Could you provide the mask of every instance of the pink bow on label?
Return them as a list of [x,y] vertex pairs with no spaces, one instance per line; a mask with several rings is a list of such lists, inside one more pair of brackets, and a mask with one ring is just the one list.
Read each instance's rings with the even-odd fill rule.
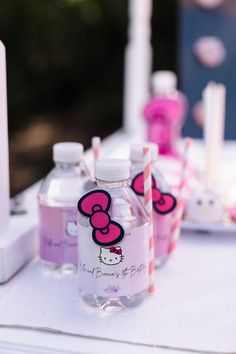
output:
[[[165,214],[169,213],[175,208],[177,203],[175,197],[169,193],[162,193],[160,189],[156,187],[156,183],[154,178],[152,175],[152,188],[153,206],[156,212],[160,214]],[[144,195],[144,182],[143,173],[141,173],[134,177],[132,181],[132,183],[131,187],[136,194],[139,195]]]
[[92,235],[94,241],[97,245],[104,246],[111,246],[118,243],[123,239],[124,235],[124,230],[120,224],[116,222],[111,220],[108,212],[110,208],[111,204],[111,197],[109,193],[103,190],[95,190],[88,193],[81,197],[78,203],[78,209],[81,214],[89,218],[90,224],[93,228]]
[[111,247],[110,249],[110,253],[116,253],[114,254],[121,255],[122,253],[122,252],[121,248]]

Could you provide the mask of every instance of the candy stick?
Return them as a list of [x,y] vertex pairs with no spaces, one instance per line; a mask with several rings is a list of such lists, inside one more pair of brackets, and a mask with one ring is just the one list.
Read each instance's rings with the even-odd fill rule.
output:
[[182,161],[182,173],[180,186],[178,200],[173,220],[172,227],[171,229],[172,233],[171,241],[169,246],[168,253],[171,253],[176,247],[179,239],[181,227],[181,224],[187,197],[188,185],[188,178],[189,156],[189,150],[192,144],[192,139],[188,138],[185,140],[184,151]]
[[154,262],[154,258],[153,235],[153,212],[152,193],[152,189],[151,166],[151,152],[149,147],[144,147],[143,150],[143,159],[144,181],[144,205],[147,213],[149,217],[150,226],[149,241],[149,251],[148,255],[149,267],[148,266],[149,283],[148,291],[151,295],[155,290],[155,281]]

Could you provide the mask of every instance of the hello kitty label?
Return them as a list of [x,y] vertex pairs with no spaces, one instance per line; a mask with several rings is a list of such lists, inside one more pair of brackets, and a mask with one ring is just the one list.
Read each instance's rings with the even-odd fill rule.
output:
[[53,262],[60,264],[77,264],[77,226],[75,222],[77,214],[77,208],[71,207],[64,208],[58,207],[53,207],[41,204],[39,207],[40,227],[39,231],[40,239],[40,256],[42,260]]
[[[171,241],[172,233],[171,226],[172,228],[172,212],[175,208],[177,204],[176,198],[170,193],[162,192],[159,186],[159,181],[152,176],[152,185],[153,207],[154,211],[153,216],[154,247],[154,256],[160,261],[164,260],[168,256],[169,246]],[[132,183],[131,187],[138,197],[142,205],[144,205],[144,185],[143,172],[135,171],[132,179]]]
[[108,247],[99,246],[92,240],[92,228],[79,225],[79,232],[80,236],[78,240],[78,264],[79,286],[82,291],[91,294],[108,297],[132,295],[141,291],[148,287],[148,225],[144,225],[139,227],[125,230],[124,238],[121,243]]
[[[158,186],[157,188],[157,183],[153,175],[152,176],[152,192],[153,208],[155,212],[159,214],[164,215],[168,214],[174,210],[177,204],[176,198],[171,194],[170,193],[162,192]],[[139,196],[144,196],[144,175],[142,171],[141,173],[137,174],[132,180],[131,188],[132,188],[135,193]]]

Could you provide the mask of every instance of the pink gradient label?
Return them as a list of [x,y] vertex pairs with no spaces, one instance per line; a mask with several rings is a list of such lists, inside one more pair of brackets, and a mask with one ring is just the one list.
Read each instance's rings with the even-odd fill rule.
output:
[[[164,259],[169,255],[168,251],[172,236],[172,230],[173,215],[172,211],[176,205],[176,198],[169,193],[163,193],[160,189],[158,180],[157,182],[152,175],[152,183],[153,205],[153,224],[154,246],[154,256],[160,260]],[[132,182],[132,188],[137,195],[142,205],[144,205],[144,196],[143,198],[144,190],[143,173],[139,172],[133,177]]]
[[148,225],[125,230],[125,234],[123,240],[119,243],[111,247],[103,247],[96,244],[92,238],[92,229],[90,226],[86,227],[80,225],[78,229],[80,236],[78,240],[78,264],[79,286],[82,291],[91,294],[107,297],[126,296],[135,294],[144,290],[148,287]]
[[40,256],[43,260],[57,263],[62,265],[65,264],[77,264],[77,226],[75,223],[76,218],[78,213],[77,208],[71,207],[66,207],[66,208],[46,206],[41,204],[39,207],[40,227],[39,226],[40,244]]
[[[172,213],[164,215],[158,214],[154,209],[153,214],[153,224],[154,246],[154,257],[160,260],[163,259],[169,255],[168,251],[172,236],[172,232],[171,231],[173,219],[173,215]],[[141,197],[140,200],[143,204],[143,197]]]
[[[171,241],[172,235],[172,231],[173,213],[171,213],[164,215],[158,214],[154,209],[153,214],[153,224],[154,246],[154,256],[160,260],[168,256],[168,249]],[[144,197],[140,196],[138,197],[142,205],[144,204]]]
[[164,258],[168,256],[168,251],[172,236],[171,228],[172,224],[172,214],[161,215],[154,212],[153,217],[154,240],[154,256],[160,259]]

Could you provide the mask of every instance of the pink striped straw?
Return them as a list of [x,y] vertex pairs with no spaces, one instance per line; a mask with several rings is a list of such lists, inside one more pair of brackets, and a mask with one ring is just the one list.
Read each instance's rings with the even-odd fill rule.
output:
[[97,136],[96,136],[92,138],[92,147],[94,155],[95,162],[99,157],[101,152],[101,138]]
[[95,169],[96,162],[99,157],[100,157],[101,149],[101,138],[97,136],[93,137],[92,138],[92,146],[94,158],[94,167]]
[[148,242],[149,246],[148,257],[148,272],[149,280],[148,293],[152,294],[155,290],[155,279],[154,258],[153,235],[153,210],[152,193],[152,189],[151,166],[151,152],[149,147],[144,147],[143,150],[143,159],[144,181],[144,206],[149,217],[150,226],[150,230]]
[[177,245],[180,235],[181,228],[181,224],[185,207],[187,197],[188,187],[188,178],[189,156],[189,150],[191,146],[193,141],[191,138],[187,138],[184,145],[184,151],[182,161],[182,173],[181,180],[179,188],[179,193],[177,205],[174,216],[172,226],[172,234],[171,241],[169,246],[168,253],[169,253],[173,252]]

